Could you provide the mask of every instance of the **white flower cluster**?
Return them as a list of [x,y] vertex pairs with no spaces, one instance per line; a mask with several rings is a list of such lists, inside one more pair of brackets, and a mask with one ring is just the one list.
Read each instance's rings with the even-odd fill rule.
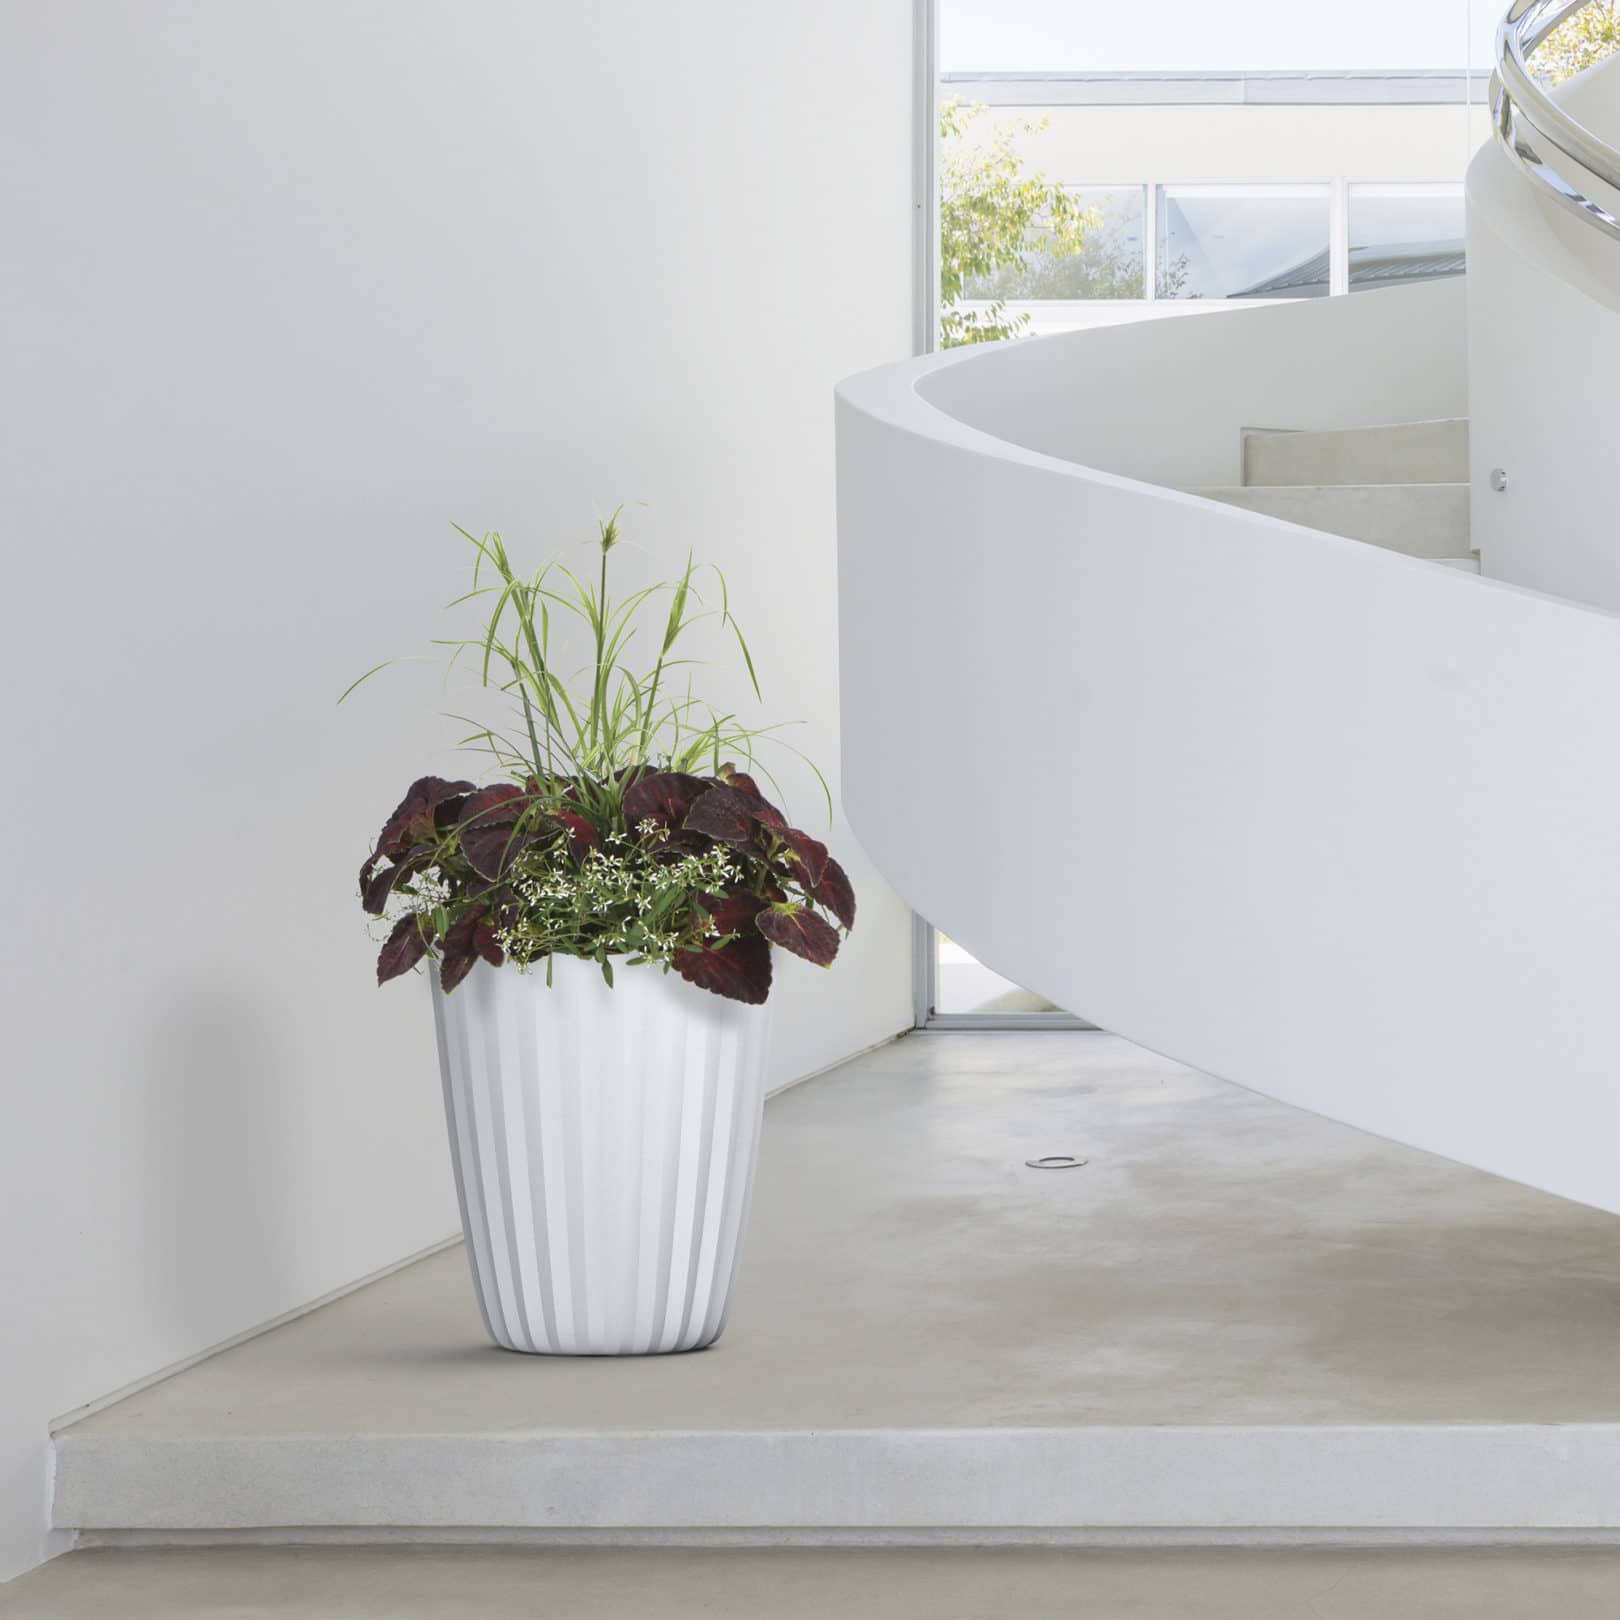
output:
[[522,967],[554,954],[593,956],[626,954],[638,959],[669,961],[679,949],[694,943],[693,900],[701,893],[724,893],[739,876],[732,856],[722,847],[672,857],[664,847],[668,835],[655,836],[651,828],[639,842],[618,834],[608,834],[605,848],[591,849],[576,863],[562,842],[521,856],[507,884],[518,901],[517,915],[508,917],[496,937],[510,959]]

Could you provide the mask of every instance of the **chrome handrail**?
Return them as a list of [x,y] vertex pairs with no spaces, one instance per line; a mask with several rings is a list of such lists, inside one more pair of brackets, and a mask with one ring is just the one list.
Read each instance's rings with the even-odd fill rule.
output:
[[[1497,30],[1494,73],[1491,83],[1491,112],[1497,136],[1516,163],[1558,201],[1615,238],[1620,240],[1620,219],[1586,189],[1592,179],[1620,194],[1620,154],[1568,113],[1535,79],[1527,61],[1538,46],[1562,23],[1591,4],[1594,0],[1515,0]],[[1585,173],[1573,177],[1566,171],[1572,167]]]

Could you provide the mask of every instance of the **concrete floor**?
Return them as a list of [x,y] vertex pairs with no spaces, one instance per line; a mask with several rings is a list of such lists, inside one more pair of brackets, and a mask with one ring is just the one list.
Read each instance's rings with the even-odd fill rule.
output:
[[1269,1620],[1612,1620],[1620,1603],[1620,1549],[1336,1551],[1298,1550],[1053,1551],[1032,1549],[835,1551],[535,1550],[484,1549],[305,1549],[75,1553],[0,1590],[0,1620],[263,1620],[297,1616],[301,1620],[598,1620],[823,1620],[840,1615],[872,1620]]
[[[1099,1034],[913,1036],[774,1101],[768,1110],[758,1196],[731,1330],[711,1352],[631,1361],[522,1358],[484,1344],[460,1251],[445,1253],[203,1364],[64,1431],[58,1446],[58,1523],[71,1527],[366,1523],[534,1524],[852,1522],[810,1488],[757,1509],[807,1518],[735,1520],[719,1496],[681,1520],[650,1500],[622,1520],[625,1469],[655,1475],[653,1441],[707,1436],[733,1449],[671,1454],[670,1470],[738,1468],[756,1493],[738,1445],[782,1436],[805,1449],[776,1465],[850,1494],[852,1473],[874,1482],[992,1465],[967,1518],[900,1523],[1281,1523],[1320,1437],[1352,1468],[1364,1435],[1394,1427],[1401,1447],[1460,1432],[1473,1450],[1380,1452],[1388,1469],[1516,1474],[1532,1500],[1435,1498],[1421,1510],[1451,1524],[1620,1524],[1620,1435],[1595,1426],[1620,1423],[1620,1221],[1267,1102]],[[1134,1434],[1131,1466],[1162,1475],[1180,1459],[1159,1449],[1181,1435],[1213,1475],[1251,1452],[1262,1427],[1270,1481],[1253,1504],[1187,1500],[1184,1517],[1132,1519],[1127,1490],[1096,1519],[1088,1497],[1020,1493],[1016,1476],[1061,1455],[1070,1471],[1122,1468],[1110,1435]],[[1405,1507],[1364,1478],[1333,1523],[1405,1524]],[[1537,1427],[1532,1462],[1493,1447],[1501,1426]],[[491,1482],[532,1441],[538,1466],[568,1471],[564,1483],[533,1473]],[[1604,1472],[1564,1495],[1581,1439]],[[617,1472],[583,1505],[562,1498],[597,1465]],[[1025,1160],[1054,1152],[1088,1157],[1085,1169],[1037,1172]],[[321,1497],[316,1483],[350,1474],[348,1496]],[[1140,1512],[1180,1508],[1143,1488]],[[868,1447],[826,1455],[836,1434]],[[904,1499],[931,1515],[935,1495]]]

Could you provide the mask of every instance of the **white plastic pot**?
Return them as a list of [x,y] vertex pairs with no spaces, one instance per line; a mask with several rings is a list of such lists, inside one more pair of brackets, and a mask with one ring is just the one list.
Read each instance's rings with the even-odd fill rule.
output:
[[489,1336],[503,1348],[530,1353],[618,1355],[682,1351],[711,1345],[724,1329],[752,1189],[763,1101],[770,1009],[722,999],[654,966],[615,962],[612,989],[595,962],[558,956],[547,986],[544,963],[529,973],[480,963],[449,996],[431,975],[452,1157],[475,1289]]

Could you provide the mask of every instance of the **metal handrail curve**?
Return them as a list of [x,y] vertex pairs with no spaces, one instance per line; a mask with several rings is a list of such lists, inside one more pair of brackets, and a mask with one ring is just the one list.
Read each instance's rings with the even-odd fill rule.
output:
[[[1571,116],[1535,79],[1527,61],[1536,49],[1561,23],[1592,4],[1594,0],[1515,0],[1497,30],[1494,73],[1491,83],[1491,112],[1497,136],[1514,161],[1559,202],[1611,236],[1620,239],[1620,218],[1587,190],[1592,178],[1620,194],[1620,153]],[[1571,177],[1570,167],[1585,173]]]

